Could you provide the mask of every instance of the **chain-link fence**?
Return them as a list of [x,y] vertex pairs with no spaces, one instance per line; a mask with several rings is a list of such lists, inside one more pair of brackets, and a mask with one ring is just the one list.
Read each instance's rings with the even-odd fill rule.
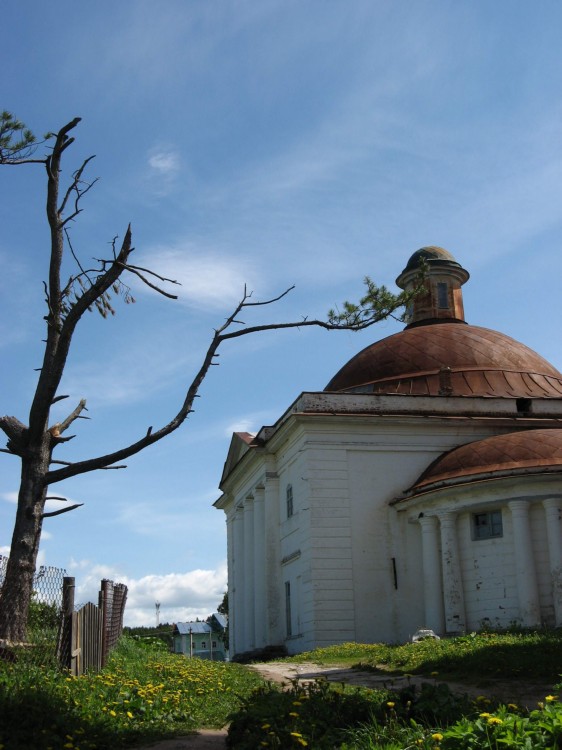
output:
[[[31,660],[35,663],[46,664],[51,662],[56,663],[57,657],[57,648],[60,637],[63,583],[66,570],[49,566],[40,566],[34,577],[32,597],[29,610],[25,648],[18,649],[17,659]],[[4,582],[8,560],[6,556],[0,555],[0,590]],[[4,649],[4,658],[16,657]]]
[[[68,577],[65,570],[48,566],[41,566],[35,575],[28,618],[26,641],[17,647],[0,646],[0,658],[12,661],[30,661],[40,665],[58,664],[71,670],[74,675],[87,670],[95,670],[105,666],[110,652],[122,634],[124,612],[127,595],[127,586],[104,579],[101,583],[98,606],[91,603],[75,608],[74,595],[74,578]],[[0,590],[5,580],[8,558],[0,555]]]

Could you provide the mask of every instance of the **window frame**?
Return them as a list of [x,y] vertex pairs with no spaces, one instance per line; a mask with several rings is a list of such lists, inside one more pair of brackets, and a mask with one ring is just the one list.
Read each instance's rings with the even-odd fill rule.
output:
[[450,309],[449,298],[449,288],[447,282],[437,282],[437,296],[438,308],[443,310]]
[[[481,541],[489,539],[497,539],[503,537],[503,518],[501,509],[490,510],[471,514],[471,537],[473,541]],[[478,519],[485,519],[485,522],[478,522]]]
[[294,496],[292,484],[288,483],[286,487],[286,515],[287,519],[292,517],[294,514]]

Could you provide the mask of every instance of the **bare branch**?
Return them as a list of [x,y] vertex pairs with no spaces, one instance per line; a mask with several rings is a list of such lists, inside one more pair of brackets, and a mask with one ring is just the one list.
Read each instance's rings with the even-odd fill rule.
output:
[[71,413],[59,426],[59,434],[63,433],[72,423],[76,419],[80,417],[81,419],[81,412],[86,410],[86,399],[81,399],[79,403],[75,409]]
[[69,397],[69,395],[62,395],[55,397],[51,402],[51,404],[54,404]]
[[[276,297],[263,301],[252,302],[248,302],[244,301],[242,307],[260,306],[269,305],[274,303],[280,300],[290,293],[291,291],[295,289],[295,285],[292,285]],[[251,293],[243,295],[248,298],[251,297]]]
[[[71,220],[80,212],[79,206],[79,202],[82,196],[88,192],[98,180],[94,179],[91,183],[82,183],[81,177],[88,163],[96,157],[93,155],[84,160],[81,166],[73,175],[73,179],[66,192],[58,211],[61,216],[65,210],[68,201],[73,192],[75,193],[74,212],[63,221],[63,226]],[[84,187],[80,187],[81,183]]]
[[[115,470],[126,469],[128,465],[124,465],[103,466],[98,468],[100,470]],[[65,466],[73,466],[75,462],[71,462],[60,460],[51,459],[50,464],[53,464]],[[4,452],[10,452],[5,450],[4,450]]]
[[8,451],[17,455],[23,457],[27,447],[28,433],[28,428],[15,417],[5,416],[0,418],[0,427],[8,438],[7,447]]
[[43,519],[60,515],[71,511],[80,507],[84,505],[83,503],[78,503],[71,506],[60,509],[56,511],[42,513],[41,516]]
[[[123,268],[128,271],[139,277],[147,286],[166,297],[172,299],[177,299],[177,296],[167,292],[151,282],[144,276],[140,272],[135,266],[127,265],[123,265]],[[175,284],[179,284],[179,282],[159,276],[158,274],[151,272],[150,273],[163,281]]]

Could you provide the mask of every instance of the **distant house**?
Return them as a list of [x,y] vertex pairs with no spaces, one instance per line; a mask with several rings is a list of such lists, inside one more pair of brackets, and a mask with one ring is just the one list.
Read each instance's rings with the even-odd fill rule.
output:
[[225,661],[227,656],[227,648],[223,638],[227,625],[227,619],[219,613],[214,613],[207,622],[180,622],[175,625],[173,633],[173,651],[178,654],[182,654],[189,658],[194,657],[216,661]]

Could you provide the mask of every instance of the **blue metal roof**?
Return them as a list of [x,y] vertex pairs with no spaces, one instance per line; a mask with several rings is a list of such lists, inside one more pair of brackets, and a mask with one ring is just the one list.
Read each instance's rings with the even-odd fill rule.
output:
[[224,629],[226,629],[227,625],[227,617],[224,615],[220,613],[213,613],[212,617],[216,620],[219,625]]
[[177,623],[176,626],[177,630],[180,635],[199,634],[207,634],[211,632],[211,628],[209,624],[205,622],[185,622],[183,623]]

